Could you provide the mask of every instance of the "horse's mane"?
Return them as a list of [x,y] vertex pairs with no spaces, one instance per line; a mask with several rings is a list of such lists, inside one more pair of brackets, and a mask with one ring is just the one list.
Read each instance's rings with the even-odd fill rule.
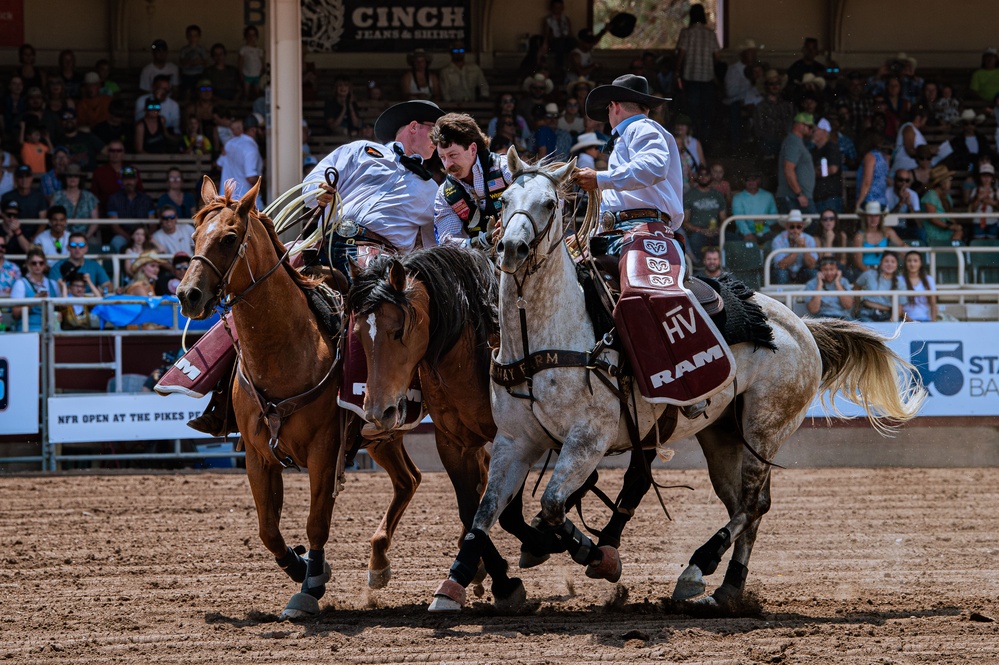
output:
[[[475,329],[478,361],[488,362],[489,342],[498,332],[498,292],[495,271],[485,255],[476,250],[451,246],[439,246],[416,251],[402,258],[402,263],[407,272],[421,282],[429,293],[430,309],[429,342],[425,358],[430,368],[436,368],[443,356],[451,350],[469,325]],[[408,313],[412,310],[409,294],[394,290],[385,278],[392,257],[379,256],[354,278],[348,301],[351,311],[364,315],[383,303],[392,303]]]
[[[521,175],[537,174],[541,173],[545,174],[549,174],[565,166],[568,162],[559,162],[553,161],[549,156],[532,163],[522,160],[522,168],[514,174],[515,178]],[[561,196],[567,192],[572,188],[572,179],[568,179],[556,188]]]
[[[234,213],[238,200],[232,198],[234,191],[235,183],[230,180],[225,183],[224,192],[205,204],[203,208],[196,214],[193,220],[196,227],[200,226],[209,216],[224,209],[231,209]],[[283,243],[278,236],[272,220],[254,206],[250,211],[249,215],[258,219],[262,224],[278,257],[284,257],[287,250]],[[304,275],[290,265],[286,257],[282,262],[286,271],[300,289],[314,289],[321,279],[310,278]]]

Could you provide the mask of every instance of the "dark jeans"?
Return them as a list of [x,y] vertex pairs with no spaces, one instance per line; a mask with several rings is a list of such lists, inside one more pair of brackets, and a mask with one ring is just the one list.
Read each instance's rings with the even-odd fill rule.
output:
[[794,209],[800,210],[804,214],[818,214],[815,204],[810,198],[806,207],[802,207],[798,201],[797,197],[789,196],[791,197],[775,197],[779,214],[787,214]]
[[804,284],[816,276],[816,270],[811,268],[802,267],[797,273],[792,273],[790,270],[771,267],[771,284],[775,284],[779,285],[786,284]]

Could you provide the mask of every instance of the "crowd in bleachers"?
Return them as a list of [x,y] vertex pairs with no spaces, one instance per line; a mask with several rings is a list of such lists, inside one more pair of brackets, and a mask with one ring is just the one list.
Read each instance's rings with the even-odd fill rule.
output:
[[[675,134],[684,175],[685,236],[696,266],[712,273],[718,247],[727,242],[761,249],[760,255],[786,247],[816,247],[815,258],[799,253],[775,254],[769,277],[774,284],[835,283],[821,277],[823,260],[834,256],[843,284],[860,282],[866,271],[877,271],[885,245],[928,245],[996,241],[999,224],[994,216],[969,221],[951,218],[952,213],[999,211],[994,164],[999,102],[999,54],[989,47],[976,68],[919,72],[916,60],[901,53],[873,69],[847,71],[821,59],[818,41],[806,39],[799,59],[783,72],[766,62],[760,47],[750,39],[738,44],[734,62],[724,62],[715,33],[694,10],[676,49],[643,52],[628,63],[627,72],[647,77],[655,93],[673,100],[652,114]],[[80,70],[72,50],[63,51],[52,71],[35,65],[35,50],[26,43],[19,50],[19,64],[8,73],[2,103],[3,170],[0,185],[3,246],[7,254],[26,254],[40,244],[48,273],[62,293],[169,294],[192,251],[188,220],[199,208],[194,180],[202,173],[238,179],[246,187],[263,174],[266,60],[256,28],[247,27],[237,60],[221,42],[205,48],[199,27],[191,25],[175,58],[164,39],[152,42],[149,63],[138,72],[113,72],[107,59]],[[492,151],[503,152],[511,146],[529,157],[559,159],[575,156],[599,169],[604,166],[608,129],[582,112],[587,93],[623,73],[603,63],[598,48],[607,31],[574,30],[559,0],[555,0],[517,70],[484,72],[457,42],[437,54],[419,49],[409,54],[405,70],[380,73],[317,70],[307,62],[303,76],[303,169],[307,171],[333,147],[356,138],[371,138],[373,121],[387,105],[405,99],[427,99],[473,115],[490,138]],[[31,257],[21,269],[0,253],[0,296],[13,296],[15,283],[36,294],[44,284]],[[100,263],[84,254],[129,254],[120,281],[113,283]],[[885,214],[923,211],[940,215],[885,228]],[[837,254],[836,247],[870,247],[871,254]],[[732,215],[761,215],[726,226],[720,223]],[[861,222],[838,216],[861,208]],[[109,217],[123,219],[121,224],[94,224]],[[21,224],[20,220],[46,220],[48,225]],[[762,216],[784,215],[780,222]]]

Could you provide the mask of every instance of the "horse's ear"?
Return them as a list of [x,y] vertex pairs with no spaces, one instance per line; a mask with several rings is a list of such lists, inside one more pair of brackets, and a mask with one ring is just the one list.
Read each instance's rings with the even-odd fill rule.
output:
[[571,177],[576,166],[577,159],[574,157],[562,167],[555,171],[551,174],[560,184],[564,184]]
[[387,274],[387,278],[390,285],[395,291],[404,292],[406,287],[406,275],[404,267],[400,261],[393,259],[390,264]]
[[351,281],[355,281],[362,271],[362,267],[353,257],[348,254],[347,258]]
[[261,180],[258,176],[257,180],[247,193],[242,196],[238,203],[237,209],[237,213],[242,219],[249,215],[250,211],[254,209],[259,190]]
[[201,196],[203,204],[207,204],[215,199],[218,195],[216,186],[213,180],[208,175],[204,175],[201,191]]
[[511,146],[506,153],[508,169],[512,174],[522,170],[523,164],[514,146]]

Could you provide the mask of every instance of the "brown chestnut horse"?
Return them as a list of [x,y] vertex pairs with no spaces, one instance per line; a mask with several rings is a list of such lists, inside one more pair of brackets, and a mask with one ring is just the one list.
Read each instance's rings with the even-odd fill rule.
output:
[[[207,176],[202,185],[203,208],[196,217],[195,256],[177,292],[185,316],[204,319],[226,297],[238,338],[240,382],[233,384],[232,399],[236,422],[246,448],[247,474],[257,511],[260,539],[288,575],[303,587],[289,602],[283,616],[294,617],[317,613],[330,573],[323,549],[329,538],[334,501],[343,470],[342,413],[335,401],[340,380],[337,346],[340,341],[321,326],[309,307],[305,292],[317,284],[291,267],[270,219],[256,210],[257,185],[236,202],[229,187],[221,196]],[[386,552],[396,525],[419,484],[419,473],[401,445],[401,436],[368,447],[369,455],[391,475],[395,496],[372,541],[371,570],[388,569]],[[288,546],[279,528],[283,497],[282,472],[288,465],[308,469],[311,491],[310,508],[306,528],[309,545],[308,557]]]

